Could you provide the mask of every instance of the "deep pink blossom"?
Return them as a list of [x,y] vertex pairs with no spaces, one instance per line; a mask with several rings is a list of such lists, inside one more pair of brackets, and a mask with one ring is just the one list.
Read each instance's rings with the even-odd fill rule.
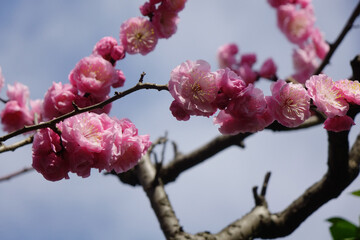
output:
[[49,120],[55,117],[57,117],[69,112],[75,109],[72,104],[77,97],[77,89],[73,85],[69,84],[62,84],[61,82],[57,83],[53,82],[53,84],[48,90],[45,95],[43,105],[43,115],[44,119]]
[[342,96],[344,96],[347,102],[352,103],[356,103],[354,104],[360,105],[360,85],[359,81],[356,80],[354,81],[346,79],[345,79],[343,80],[342,80],[335,82],[335,86],[341,91]]
[[268,2],[272,7],[276,8],[282,5],[289,4],[287,3],[291,3],[295,0],[268,0]]
[[5,105],[5,107],[1,112],[0,116],[1,118],[1,122],[3,126],[3,130],[7,132],[11,132],[20,129],[25,126],[32,125],[33,123],[34,117],[27,106],[20,106],[18,101],[14,100],[10,100],[12,101],[8,101]]
[[324,123],[324,128],[329,131],[338,132],[345,131],[349,131],[354,124],[355,126],[355,124],[352,118],[346,115],[342,116],[336,116],[331,118],[327,118]]
[[305,84],[308,90],[309,95],[313,100],[314,105],[318,108],[318,110],[324,113],[327,117],[343,116],[347,113],[349,106],[341,92],[335,85],[335,84],[331,78],[324,74],[315,75],[310,78]]
[[239,51],[238,47],[237,45],[233,43],[228,43],[230,44],[226,44],[220,47],[219,48],[217,52],[217,57],[219,65],[220,68],[224,68],[228,67],[228,68],[232,69],[235,64],[237,63],[236,56]]
[[131,18],[129,19],[121,25],[120,34],[120,38],[121,42],[124,47],[126,52],[130,54],[134,54],[139,53],[145,55],[154,50],[158,40],[158,37],[154,26],[151,22],[144,18],[137,17],[135,18]]
[[168,38],[172,36],[176,32],[177,28],[177,24],[179,20],[178,13],[174,11],[172,11],[161,5],[155,12],[153,17],[152,20],[153,26],[155,27],[157,35],[160,38]]
[[310,97],[307,92],[305,88],[300,84],[287,83],[283,80],[279,80],[272,84],[271,87],[272,96],[267,98],[267,102],[270,109],[275,119],[281,124],[287,127],[296,127],[303,123],[305,120],[311,116],[310,110]]
[[162,5],[164,5],[164,7],[170,11],[178,12],[184,9],[185,5],[185,4],[187,0],[163,0]]
[[303,44],[305,40],[309,37],[312,31],[315,20],[312,7],[309,6],[305,8],[297,9],[293,4],[286,4],[288,5],[283,5],[279,7],[277,11],[278,18],[278,25],[280,29],[291,42],[297,44]]
[[70,177],[68,176],[69,168],[68,161],[63,158],[62,149],[60,143],[60,139],[59,135],[50,129],[46,128],[40,130],[35,134],[33,143],[32,152],[33,163],[32,164],[33,168],[44,176],[44,178],[50,181],[57,181],[63,179],[63,178],[67,179]]
[[174,98],[189,115],[210,116],[215,113],[216,109],[217,109],[214,103],[218,92],[218,88],[216,80],[216,73],[210,72],[210,65],[206,61],[198,60],[194,62],[188,60],[172,70],[169,83],[169,91]]
[[277,67],[272,58],[268,58],[262,65],[259,71],[259,75],[264,78],[270,79],[275,76],[276,76],[277,68]]
[[190,119],[190,115],[186,112],[181,104],[175,100],[171,103],[170,108],[170,110],[173,116],[179,121],[186,121]]
[[316,28],[312,31],[311,36],[311,38],[314,45],[317,56],[321,59],[324,59],[330,48],[329,44],[325,42],[323,35],[318,28]]
[[93,95],[97,97],[102,97],[106,95],[110,92],[110,86],[118,81],[118,76],[112,64],[108,61],[98,55],[91,55],[80,60],[76,65],[69,75],[69,79],[71,84],[79,90],[81,94],[85,94],[85,93]]
[[148,135],[138,135],[138,131],[134,124],[128,119],[123,119],[119,120],[115,118],[113,120],[117,123],[114,124],[115,132],[114,130],[115,135],[114,140],[112,147],[112,153],[108,170],[113,170],[117,173],[125,172],[137,165],[142,156],[147,150],[150,147],[151,143]]

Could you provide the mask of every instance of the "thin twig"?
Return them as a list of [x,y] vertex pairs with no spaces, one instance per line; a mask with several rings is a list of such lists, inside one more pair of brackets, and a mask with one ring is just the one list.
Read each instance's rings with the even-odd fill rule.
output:
[[14,151],[18,148],[32,143],[33,141],[33,136],[31,136],[18,142],[8,146],[4,145],[0,145],[0,153],[10,151]]
[[3,181],[9,180],[13,178],[23,174],[30,171],[35,170],[31,167],[26,167],[22,169],[13,173],[7,175],[2,177],[0,177],[0,182]]
[[345,37],[346,35],[351,29],[355,20],[360,14],[360,1],[355,8],[341,32],[338,37],[333,44],[330,44],[330,48],[329,51],[323,60],[321,64],[316,70],[313,74],[314,75],[320,74],[329,62],[335,51],[339,46]]
[[102,102],[93,105],[88,107],[80,108],[69,113],[65,114],[50,121],[40,123],[36,125],[26,126],[21,129],[0,137],[0,142],[3,142],[11,138],[27,132],[32,131],[43,128],[48,128],[46,127],[52,128],[58,123],[68,118],[84,112],[87,112],[95,109],[102,108],[106,105],[119,99],[129,94],[142,89],[155,89],[159,91],[164,90],[168,90],[168,85],[160,85],[149,83],[137,83],[135,86],[129,89],[122,92],[116,92],[114,96]]

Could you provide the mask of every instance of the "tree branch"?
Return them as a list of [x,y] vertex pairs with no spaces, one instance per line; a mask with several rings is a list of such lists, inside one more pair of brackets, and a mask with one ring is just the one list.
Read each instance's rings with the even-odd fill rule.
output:
[[3,181],[10,180],[10,179],[23,174],[30,171],[35,170],[31,167],[27,167],[23,168],[23,169],[7,175],[2,177],[0,177],[0,182]]
[[138,82],[135,86],[123,92],[116,92],[114,96],[102,102],[87,107],[81,108],[77,108],[71,112],[63,115],[54,119],[50,121],[44,122],[34,125],[26,126],[21,129],[0,137],[0,142],[3,142],[11,138],[19,135],[24,133],[47,127],[51,128],[55,127],[56,123],[58,123],[68,118],[84,112],[87,112],[95,109],[102,108],[106,105],[119,99],[129,94],[142,89],[155,89],[159,91],[164,90],[168,90],[167,85],[160,85],[149,83],[144,83]]
[[18,142],[8,146],[4,145],[0,145],[0,153],[8,151],[14,151],[18,148],[32,143],[33,141],[33,136],[29,136],[29,137]]
[[331,58],[334,53],[347,34],[351,29],[355,20],[360,14],[360,2],[359,2],[353,11],[351,15],[348,20],[343,29],[334,43],[330,44],[330,48],[329,51],[323,60],[321,64],[316,70],[313,74],[313,75],[317,75],[321,73],[326,66],[328,64],[329,64]]

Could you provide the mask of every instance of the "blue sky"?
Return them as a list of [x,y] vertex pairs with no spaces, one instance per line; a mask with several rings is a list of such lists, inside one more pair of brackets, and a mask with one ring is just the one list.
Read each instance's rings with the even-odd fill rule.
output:
[[[265,131],[246,139],[246,149],[230,148],[180,176],[176,182],[169,184],[166,188],[177,215],[185,230],[193,233],[207,230],[215,233],[231,222],[247,213],[253,206],[251,187],[261,184],[266,171],[273,171],[267,195],[270,211],[280,211],[326,172],[326,133],[320,126],[295,133],[273,133]],[[89,178],[83,179],[71,174],[69,181],[48,182],[39,174],[33,172],[0,184],[0,239],[130,239],[164,239],[143,189],[124,185],[111,176],[105,176],[95,171]],[[29,86],[32,99],[41,98],[54,81],[68,82],[67,77],[70,71],[81,58],[90,54],[95,43],[103,36],[118,37],[121,23],[131,17],[140,15],[138,8],[144,1],[134,0],[71,1],[16,0],[3,2],[0,11],[0,64],[7,83],[21,82]],[[128,56],[116,66],[123,70],[127,78],[125,89],[134,85],[143,71],[147,73],[145,81],[164,84],[169,80],[170,70],[185,60],[205,59],[216,71],[217,65],[215,56],[218,46],[230,42],[237,42],[242,53],[253,52],[258,56],[258,65],[268,57],[273,57],[279,67],[279,76],[284,77],[292,73],[291,53],[293,48],[276,27],[274,10],[263,1],[229,0],[225,1],[210,0],[206,1],[189,1],[181,14],[177,34],[167,40],[160,40],[154,52],[144,56]],[[140,91],[113,104],[111,115],[120,118],[127,117],[135,123],[141,134],[150,134],[152,141],[167,131],[170,139],[175,140],[181,152],[188,152],[220,133],[209,118],[193,118],[187,122],[178,122],[172,117],[168,108],[172,100],[168,92]],[[360,188],[360,183],[358,179],[337,199],[331,201],[315,213],[290,236],[284,239],[329,239],[328,225],[324,219],[338,215],[343,216],[356,223],[360,214],[360,201],[347,193]],[[330,42],[334,40],[357,2],[353,0],[319,0],[314,2],[318,25]],[[336,80],[352,75],[349,60],[360,53],[360,29],[353,29],[335,54],[330,66],[324,72]],[[30,146],[0,155],[0,176],[32,164]],[[355,126],[350,134],[352,143],[359,132],[359,126]],[[268,93],[268,84],[262,83],[258,86]],[[168,159],[172,155],[169,148]],[[0,95],[5,96],[4,88]]]

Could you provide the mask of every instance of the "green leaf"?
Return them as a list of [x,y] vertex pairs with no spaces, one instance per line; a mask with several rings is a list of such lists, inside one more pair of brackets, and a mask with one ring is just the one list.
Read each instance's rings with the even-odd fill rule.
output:
[[331,218],[326,220],[331,223],[333,224],[330,227],[330,231],[333,238],[333,240],[356,239],[358,239],[358,235],[360,231],[359,227],[358,227],[352,223],[344,219],[334,217],[336,218]]
[[358,190],[351,193],[352,194],[356,196],[359,196],[360,198],[360,190]]

